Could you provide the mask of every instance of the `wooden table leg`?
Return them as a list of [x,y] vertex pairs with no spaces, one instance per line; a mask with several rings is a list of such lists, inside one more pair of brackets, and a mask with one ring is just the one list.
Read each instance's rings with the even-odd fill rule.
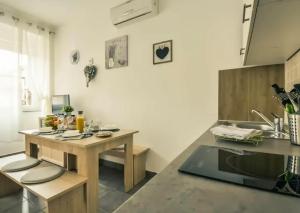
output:
[[87,192],[87,212],[90,213],[95,213],[97,212],[98,202],[98,198],[99,168],[99,161],[98,154],[95,149],[92,148],[82,149],[77,156],[77,172],[78,174],[83,176],[88,177],[86,192]]
[[126,139],[127,140],[124,149],[125,147],[125,155],[124,172],[124,184],[125,192],[127,192],[133,188],[133,136],[131,136]]
[[30,136],[29,135],[25,135],[25,154],[28,156],[30,156]]

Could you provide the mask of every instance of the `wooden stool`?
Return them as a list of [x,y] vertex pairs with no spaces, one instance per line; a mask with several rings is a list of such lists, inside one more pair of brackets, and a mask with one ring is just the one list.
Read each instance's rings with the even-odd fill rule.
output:
[[[149,150],[150,149],[139,145],[134,144],[133,147],[133,160],[134,180],[134,185],[138,184],[139,182],[145,178],[146,166],[146,161],[147,153]],[[114,149],[105,152],[101,155],[113,156],[119,158],[124,159],[124,148],[122,147]]]
[[[14,193],[23,188],[25,188],[43,200],[46,204],[46,209],[48,213],[64,212],[67,213],[85,213],[87,208],[86,203],[86,199],[87,201],[85,190],[86,186],[87,178],[81,176],[73,172],[65,171],[63,175],[51,181],[43,183],[37,184],[23,184],[20,180],[22,176],[28,172],[28,170],[23,170],[23,171],[7,173],[0,171],[0,197],[8,195]],[[12,162],[19,160],[22,160],[26,158],[26,154],[17,154],[11,156],[0,158],[0,168],[6,164]],[[42,165],[39,165],[31,169],[40,167]]]

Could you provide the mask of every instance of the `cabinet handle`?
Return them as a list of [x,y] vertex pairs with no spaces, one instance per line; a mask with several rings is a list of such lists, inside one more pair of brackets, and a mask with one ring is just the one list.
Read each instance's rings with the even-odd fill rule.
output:
[[245,18],[246,13],[246,9],[251,7],[253,5],[249,4],[251,5],[244,4],[243,9],[243,16],[242,23],[246,23],[244,22],[251,20],[249,18]]
[[244,52],[245,48],[241,48],[240,51],[240,55],[244,55],[245,53]]

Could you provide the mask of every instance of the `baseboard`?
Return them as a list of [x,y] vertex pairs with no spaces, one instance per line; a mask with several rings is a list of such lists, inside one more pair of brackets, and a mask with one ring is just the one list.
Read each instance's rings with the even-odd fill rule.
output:
[[[120,171],[124,171],[124,165],[119,163],[114,162],[102,159],[99,160],[99,164],[101,167],[101,165],[112,168],[116,169]],[[151,176],[151,177],[156,175],[158,173],[146,170],[146,176],[149,176],[147,177]]]
[[21,152],[9,153],[11,154],[0,155],[0,158],[5,157],[6,157],[19,154],[24,153],[26,152],[24,151],[19,151]]

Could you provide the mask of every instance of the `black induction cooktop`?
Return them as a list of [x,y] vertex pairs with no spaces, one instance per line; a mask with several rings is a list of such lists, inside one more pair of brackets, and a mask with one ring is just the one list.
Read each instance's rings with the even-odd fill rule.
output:
[[184,163],[179,169],[179,171],[188,174],[210,178],[255,188],[300,197],[300,157],[296,156],[283,155],[257,152],[242,150],[229,149],[225,148],[208,146],[200,146]]

